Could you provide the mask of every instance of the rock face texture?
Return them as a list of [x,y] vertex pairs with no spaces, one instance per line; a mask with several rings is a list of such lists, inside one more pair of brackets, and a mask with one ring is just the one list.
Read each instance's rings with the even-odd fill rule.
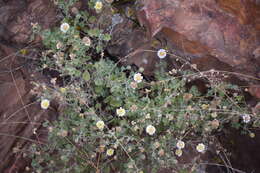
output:
[[[159,31],[163,31],[166,35],[173,39],[172,41],[176,43],[175,37],[176,34],[180,34],[183,38],[191,42],[191,45],[184,45],[185,51],[199,56],[208,54],[217,58],[221,61],[233,67],[248,68],[246,66],[250,64],[252,69],[257,61],[254,57],[253,53],[258,47],[260,42],[259,37],[260,10],[258,6],[252,2],[240,0],[221,0],[217,1],[213,0],[187,0],[183,1],[173,0],[165,0],[161,1],[151,0],[143,0],[144,7],[140,13],[144,13],[140,22],[144,23],[149,30],[149,34],[152,36],[156,35]],[[198,48],[194,50],[192,43]],[[256,71],[256,67],[252,71]]]
[[[23,172],[28,163],[28,159],[22,151],[26,150],[28,145],[34,143],[42,143],[42,136],[40,132],[42,128],[41,124],[50,117],[57,114],[54,108],[52,108],[47,111],[41,109],[37,100],[31,92],[32,87],[31,82],[34,81],[43,81],[44,77],[33,70],[32,59],[39,58],[37,50],[35,51],[40,40],[39,38],[31,39],[32,29],[32,25],[36,23],[40,24],[43,28],[47,28],[53,26],[56,20],[56,14],[55,9],[49,0],[9,0],[11,1],[0,0],[0,97],[1,101],[0,110],[0,157],[1,163],[0,168],[0,172],[5,173]],[[22,54],[20,50],[25,50]]]
[[[135,27],[135,23],[125,19],[123,23],[116,26],[114,30],[114,42],[112,42],[112,49],[108,49],[110,54],[123,58],[128,62],[144,68],[144,73],[151,76],[155,68],[155,64],[159,61],[156,52],[159,48],[163,48],[167,47],[172,54],[183,57],[190,61],[192,64],[196,64],[199,70],[203,71],[213,69],[230,72],[234,75],[228,80],[236,84],[245,85],[249,86],[250,90],[250,94],[259,99],[260,77],[260,5],[257,1],[231,0],[161,0],[142,0],[137,2],[139,6],[137,10],[137,17],[140,24],[144,27],[145,31]],[[174,67],[174,62],[177,56],[167,56],[165,60],[168,64],[169,68]],[[120,35],[120,39],[115,38]]]
[[[139,13],[139,21],[147,28],[149,37],[152,37],[161,32],[165,35],[171,45],[173,53],[176,50],[180,50],[185,53],[186,56],[190,57],[192,62],[196,64],[203,69],[208,68],[207,64],[212,61],[219,62],[226,65],[227,69],[217,63],[215,66],[211,67],[219,70],[226,70],[245,74],[243,75],[237,75],[238,78],[251,84],[257,84],[253,87],[259,87],[260,58],[259,60],[260,36],[260,7],[258,1],[232,0],[164,0],[160,1],[154,0],[143,0],[141,3],[142,7]],[[250,93],[259,99],[259,90],[255,89]],[[259,79],[257,80],[252,80],[252,78]],[[245,75],[252,76],[249,78]]]

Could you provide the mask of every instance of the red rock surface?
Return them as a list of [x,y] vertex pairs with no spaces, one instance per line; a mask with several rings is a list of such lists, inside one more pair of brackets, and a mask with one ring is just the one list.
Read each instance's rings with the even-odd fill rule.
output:
[[187,0],[183,1],[173,0],[164,0],[160,1],[154,0],[144,0],[143,15],[142,19],[146,20],[145,23],[152,37],[164,28],[168,28],[186,37],[190,41],[194,41],[200,44],[209,50],[210,54],[216,57],[232,66],[240,65],[248,61],[246,58],[252,56],[252,52],[256,49],[259,43],[257,30],[259,17],[257,10],[260,10],[257,6],[249,2],[235,0],[227,1],[201,0]]
[[[168,45],[173,48],[170,51],[180,50],[190,57],[192,62],[197,64],[202,69],[206,69],[211,62],[220,62],[210,68],[221,70],[230,71],[250,75],[251,79],[244,75],[237,75],[235,76],[251,84],[259,84],[260,61],[259,56],[260,34],[260,6],[256,1],[234,0],[163,0],[159,1],[155,0],[143,0],[141,3],[142,7],[138,15],[139,21],[147,28],[149,37],[152,37],[159,33],[163,33],[170,42]],[[254,91],[254,96],[259,95],[259,90],[257,94]],[[225,64],[226,68],[225,68],[219,64]]]
[[249,93],[259,99],[260,99],[260,85],[253,85],[249,87]]
[[[29,145],[35,142],[36,143],[42,142],[43,138],[40,132],[42,128],[42,122],[57,114],[54,108],[45,111],[40,108],[39,103],[33,94],[30,92],[32,88],[31,81],[43,81],[44,77],[33,70],[32,59],[39,58],[34,50],[38,46],[35,44],[39,43],[40,39],[31,40],[32,28],[31,23],[39,23],[44,29],[54,25],[56,20],[56,15],[55,8],[49,0],[20,0],[0,1],[0,96],[1,100],[0,109],[0,161],[1,159],[0,170],[1,173],[7,173],[24,172],[25,164],[30,164],[27,157],[22,151],[27,149]],[[24,48],[29,52],[21,56],[20,50]],[[36,130],[37,134],[34,133]]]

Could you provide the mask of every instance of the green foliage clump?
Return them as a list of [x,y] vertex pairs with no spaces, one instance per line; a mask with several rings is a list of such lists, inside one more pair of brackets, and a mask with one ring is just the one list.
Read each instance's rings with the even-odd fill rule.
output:
[[[73,16],[69,13],[69,7],[75,1],[63,1],[59,0],[58,4],[66,15],[64,21],[71,27],[64,33],[58,28],[42,32],[44,46],[48,48],[43,54],[43,68],[59,71],[61,77],[64,76],[69,78],[62,87],[56,84],[55,80],[51,81],[54,87],[45,87],[45,92],[41,97],[58,100],[62,108],[58,120],[54,122],[47,122],[43,125],[49,130],[49,143],[41,146],[33,146],[32,150],[34,154],[32,165],[38,172],[50,172],[61,173],[68,172],[72,173],[101,172],[107,173],[112,172],[155,172],[161,167],[170,167],[177,171],[183,171],[184,167],[178,164],[178,158],[185,152],[187,147],[180,148],[177,144],[180,140],[195,149],[198,142],[208,147],[210,135],[214,132],[220,131],[225,123],[231,123],[233,127],[248,129],[247,124],[240,121],[244,115],[249,115],[242,96],[231,97],[229,90],[239,92],[239,88],[235,88],[222,82],[212,82],[206,94],[201,94],[195,86],[187,87],[188,80],[194,76],[206,78],[208,71],[204,74],[190,71],[167,72],[163,71],[157,72],[153,81],[146,80],[140,71],[134,71],[131,66],[121,66],[105,57],[103,50],[111,36],[103,29],[99,29],[90,21],[98,19],[85,11]],[[89,6],[95,8],[95,1],[90,1]],[[104,2],[104,8],[108,8],[109,4]],[[142,77],[137,80],[136,75]]]

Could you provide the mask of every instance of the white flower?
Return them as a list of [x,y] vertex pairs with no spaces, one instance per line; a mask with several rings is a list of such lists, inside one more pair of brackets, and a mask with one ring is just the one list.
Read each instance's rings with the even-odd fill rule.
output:
[[151,117],[149,113],[145,115],[145,119],[150,119]]
[[252,133],[252,132],[248,135],[252,138],[256,137],[255,136],[255,133]]
[[60,30],[64,33],[65,33],[69,30],[70,26],[68,23],[64,23],[60,26]]
[[203,143],[199,143],[196,147],[196,150],[199,152],[204,152],[206,147],[205,146]]
[[182,156],[182,150],[181,149],[177,149],[175,152],[175,153],[178,157]]
[[124,110],[121,106],[118,110],[117,108],[116,111],[117,115],[121,117],[125,115],[126,112],[125,109]]
[[62,130],[58,132],[57,135],[59,136],[66,137],[68,135],[68,131],[64,130]]
[[138,83],[142,82],[143,78],[142,74],[140,73],[136,73],[134,76],[134,81],[136,81]]
[[98,129],[103,130],[104,126],[105,126],[104,121],[100,120],[96,122],[96,125]]
[[60,133],[60,134],[62,137],[66,137],[68,135],[68,131],[64,130],[63,129]]
[[244,124],[245,123],[249,123],[251,119],[250,115],[246,114],[242,116],[244,117],[242,117],[243,119]]
[[108,156],[112,156],[114,153],[114,149],[110,148],[111,149],[108,149],[106,153]]
[[48,109],[49,105],[50,105],[50,101],[47,99],[43,99],[41,102],[41,108],[44,109]]
[[134,126],[133,130],[136,131],[140,128],[138,126]]
[[71,59],[75,59],[76,55],[77,54],[70,53],[69,56]]
[[95,4],[94,8],[97,10],[101,10],[103,6],[102,2],[101,1],[97,1]]
[[179,140],[177,143],[177,148],[179,149],[183,149],[185,147],[185,143],[183,141]]
[[84,37],[82,40],[82,41],[86,46],[90,46],[91,45],[91,41],[89,37]]
[[165,58],[167,54],[165,49],[159,49],[157,52],[157,56],[161,59]]
[[156,131],[155,127],[153,125],[149,125],[146,127],[146,131],[149,135],[153,135]]
[[218,117],[217,116],[217,114],[218,113],[215,112],[211,113],[211,117],[214,118]]

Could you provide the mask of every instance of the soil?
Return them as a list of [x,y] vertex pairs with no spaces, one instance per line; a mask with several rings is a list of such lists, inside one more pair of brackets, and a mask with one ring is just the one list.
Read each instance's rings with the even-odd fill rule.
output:
[[260,150],[259,146],[260,144],[260,137],[259,133],[260,133],[259,129],[255,129],[251,131],[257,135],[253,138],[252,138],[248,135],[241,134],[240,131],[233,129],[227,129],[218,137],[220,141],[220,142],[223,146],[225,148],[231,153],[230,157],[231,165],[235,168],[243,171],[249,173],[256,172],[254,173],[260,172],[260,164],[259,166],[260,158],[260,154],[259,156]]

